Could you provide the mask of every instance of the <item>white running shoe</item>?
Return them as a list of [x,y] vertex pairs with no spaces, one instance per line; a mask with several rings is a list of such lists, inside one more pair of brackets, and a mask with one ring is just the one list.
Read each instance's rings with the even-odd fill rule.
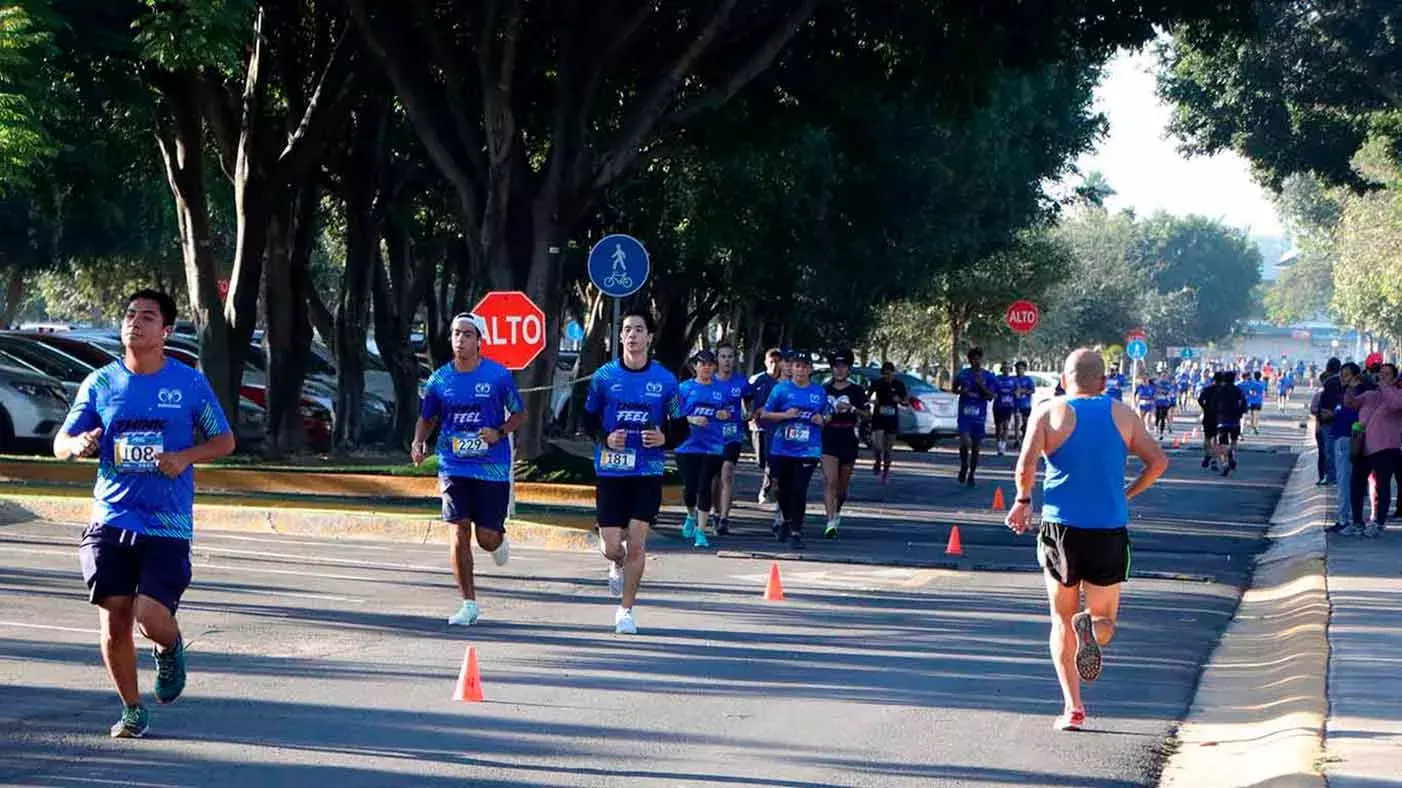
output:
[[496,566],[500,567],[504,566],[508,563],[510,551],[509,548],[509,543],[504,536],[499,547],[490,554]]
[[1383,532],[1383,528],[1375,521],[1369,523],[1364,527],[1363,536],[1367,538],[1380,538]]
[[1341,536],[1354,537],[1363,536],[1365,532],[1364,528],[1355,524],[1351,524],[1346,526],[1339,532]]
[[633,614],[631,608],[623,608],[621,607],[617,609],[615,616],[615,634],[637,634],[637,625]]
[[470,626],[477,622],[480,615],[479,609],[475,601],[469,600],[464,600],[457,612],[456,612],[446,620],[449,625],[464,626]]
[[622,567],[616,563],[610,562],[609,567],[609,592],[611,596],[620,597],[623,591],[624,585],[624,572]]

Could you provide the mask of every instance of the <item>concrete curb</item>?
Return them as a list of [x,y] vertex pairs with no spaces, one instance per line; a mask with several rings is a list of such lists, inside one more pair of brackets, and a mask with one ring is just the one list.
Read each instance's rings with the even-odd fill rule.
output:
[[1315,486],[1315,455],[1313,450],[1299,454],[1266,533],[1272,545],[1256,559],[1251,583],[1205,668],[1188,715],[1178,732],[1178,747],[1166,764],[1160,785],[1187,788],[1206,786],[1305,786],[1321,788],[1326,784],[1319,770],[1328,705],[1326,680],[1329,650],[1327,635],[1329,612],[1325,576],[1325,535],[1321,527],[1328,511],[1328,496]]
[[[262,508],[196,502],[195,507],[196,534],[202,531],[223,531],[313,536],[332,539],[393,541],[419,544],[448,542],[449,528],[444,522],[428,516],[367,510],[355,511],[282,507]],[[508,520],[508,533],[513,544],[557,550],[598,551],[591,513],[577,516],[563,515],[549,523],[518,519]],[[89,521],[92,500],[66,496],[8,495],[0,499],[0,523],[36,520],[80,525]]]

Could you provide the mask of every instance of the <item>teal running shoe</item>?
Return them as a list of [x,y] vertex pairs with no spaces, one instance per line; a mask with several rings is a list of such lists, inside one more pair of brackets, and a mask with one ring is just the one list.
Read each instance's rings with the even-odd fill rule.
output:
[[166,704],[173,702],[182,694],[186,684],[187,676],[185,650],[182,637],[172,649],[163,652],[153,645],[153,655],[156,661],[157,669],[154,692],[159,703]]
[[110,729],[111,738],[142,738],[149,727],[149,714],[143,705],[138,705],[124,707],[121,717]]
[[695,516],[689,514],[685,520],[681,531],[683,538],[690,539],[695,535],[697,523]]

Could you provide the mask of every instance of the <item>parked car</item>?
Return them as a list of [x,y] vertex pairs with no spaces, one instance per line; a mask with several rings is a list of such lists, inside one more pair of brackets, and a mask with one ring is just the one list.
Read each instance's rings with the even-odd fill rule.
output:
[[75,397],[83,381],[94,368],[54,347],[19,334],[0,334],[0,352],[16,366],[24,367],[53,378],[61,383],[70,401]]
[[[899,439],[915,451],[928,452],[940,438],[957,436],[957,397],[912,374],[901,372],[894,376],[906,386],[910,404],[898,407]],[[879,367],[853,368],[848,379],[869,389],[871,382],[880,377]],[[829,369],[814,375],[815,382],[824,383],[832,376]],[[864,443],[870,445],[869,429],[864,421],[861,436]]]
[[[300,410],[309,445],[317,449],[329,447],[334,433],[334,418],[331,410],[321,399],[304,393],[300,406]],[[264,412],[260,420],[266,433],[266,383],[249,381],[246,377],[240,388],[241,397],[250,401]],[[190,366],[197,366],[199,357],[182,348],[168,345],[165,351],[168,357]]]
[[67,415],[69,400],[61,383],[53,378],[22,367],[0,364],[0,452],[11,453],[23,450],[38,451],[46,444],[50,444]]

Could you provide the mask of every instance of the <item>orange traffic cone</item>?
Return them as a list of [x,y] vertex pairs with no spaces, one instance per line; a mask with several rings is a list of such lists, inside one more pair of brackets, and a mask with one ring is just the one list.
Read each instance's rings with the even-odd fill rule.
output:
[[784,601],[784,594],[781,581],[779,568],[776,561],[771,564],[770,571],[764,594],[764,599],[768,601]]
[[1174,449],[1181,449],[1181,438],[1175,436],[1174,440],[1172,445]]
[[453,699],[458,701],[471,702],[480,702],[484,700],[475,647],[468,646],[456,687]]
[[1001,487],[996,487],[992,502],[992,509],[996,511],[1001,511],[1006,509],[1006,505],[1003,492]]
[[951,530],[946,549],[946,555],[955,556],[962,556],[963,552],[959,529],[956,524]]

